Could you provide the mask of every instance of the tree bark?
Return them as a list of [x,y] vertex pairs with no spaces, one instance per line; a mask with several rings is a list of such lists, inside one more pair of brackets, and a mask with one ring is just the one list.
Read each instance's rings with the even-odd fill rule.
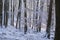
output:
[[[27,19],[25,19],[25,24],[24,31],[25,35],[27,31]],[[25,9],[25,12],[24,17],[27,18],[27,14]],[[26,0],[24,0],[25,6],[26,9]]]
[[2,0],[3,3],[2,6],[3,4],[2,9],[2,25],[4,25],[4,4],[5,0]]
[[56,4],[55,2],[56,6],[56,28],[55,35],[55,39],[53,40],[60,40],[60,3],[59,5],[60,1],[58,0],[56,0]]
[[8,0],[5,0],[4,7],[4,23],[5,27],[7,27],[8,21],[8,8],[9,10],[8,5],[9,7],[8,2],[9,4]]
[[13,6],[13,0],[11,0],[11,9],[12,7],[11,12],[11,25],[14,26],[14,17]]
[[22,15],[18,12],[16,24],[16,29],[19,23],[19,30],[20,28],[20,17],[21,19],[20,15]]
[[47,27],[46,32],[47,32],[47,36],[50,40],[50,27],[51,23],[52,11],[52,6],[53,0],[50,0],[49,10],[48,15]]
[[2,28],[2,0],[0,0],[0,24]]

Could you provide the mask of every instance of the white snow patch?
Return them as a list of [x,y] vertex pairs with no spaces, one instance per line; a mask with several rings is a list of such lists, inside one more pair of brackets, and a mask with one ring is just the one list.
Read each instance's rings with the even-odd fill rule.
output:
[[[32,30],[28,30],[31,31],[30,33],[27,32],[27,34],[25,34],[18,29],[14,28],[13,26],[8,26],[7,28],[0,28],[0,40],[52,40],[52,39],[48,39],[48,38],[44,37],[46,35],[46,32],[44,31],[45,29],[42,28],[42,31],[37,33],[33,33],[33,31]],[[31,33],[32,32],[32,33]]]

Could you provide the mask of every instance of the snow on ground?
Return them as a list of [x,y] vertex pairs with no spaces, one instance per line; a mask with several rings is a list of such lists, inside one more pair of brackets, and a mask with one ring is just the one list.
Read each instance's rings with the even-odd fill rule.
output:
[[6,28],[0,28],[0,40],[53,40],[51,39],[46,38],[48,37],[44,37],[44,36],[46,33],[43,28],[42,31],[37,33],[29,33],[25,34],[18,29],[13,28],[15,27],[10,26]]

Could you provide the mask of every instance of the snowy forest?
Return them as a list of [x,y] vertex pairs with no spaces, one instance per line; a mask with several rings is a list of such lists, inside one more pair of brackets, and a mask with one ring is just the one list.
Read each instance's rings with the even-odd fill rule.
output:
[[56,24],[56,19],[55,15],[56,17],[55,10],[55,0],[0,0],[0,40],[54,40],[55,38],[55,29],[56,27],[55,28]]

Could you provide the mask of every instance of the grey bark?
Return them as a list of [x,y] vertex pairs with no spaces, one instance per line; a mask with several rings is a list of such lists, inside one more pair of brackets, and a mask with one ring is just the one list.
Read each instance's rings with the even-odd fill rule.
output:
[[[25,35],[27,31],[27,19],[25,19],[25,24],[24,31]],[[25,12],[24,17],[27,18],[27,14],[25,9]],[[26,0],[24,0],[24,3],[26,9]]]
[[11,9],[12,7],[11,12],[11,25],[14,26],[14,18],[13,7],[13,0],[11,0],[11,5],[12,5]]

